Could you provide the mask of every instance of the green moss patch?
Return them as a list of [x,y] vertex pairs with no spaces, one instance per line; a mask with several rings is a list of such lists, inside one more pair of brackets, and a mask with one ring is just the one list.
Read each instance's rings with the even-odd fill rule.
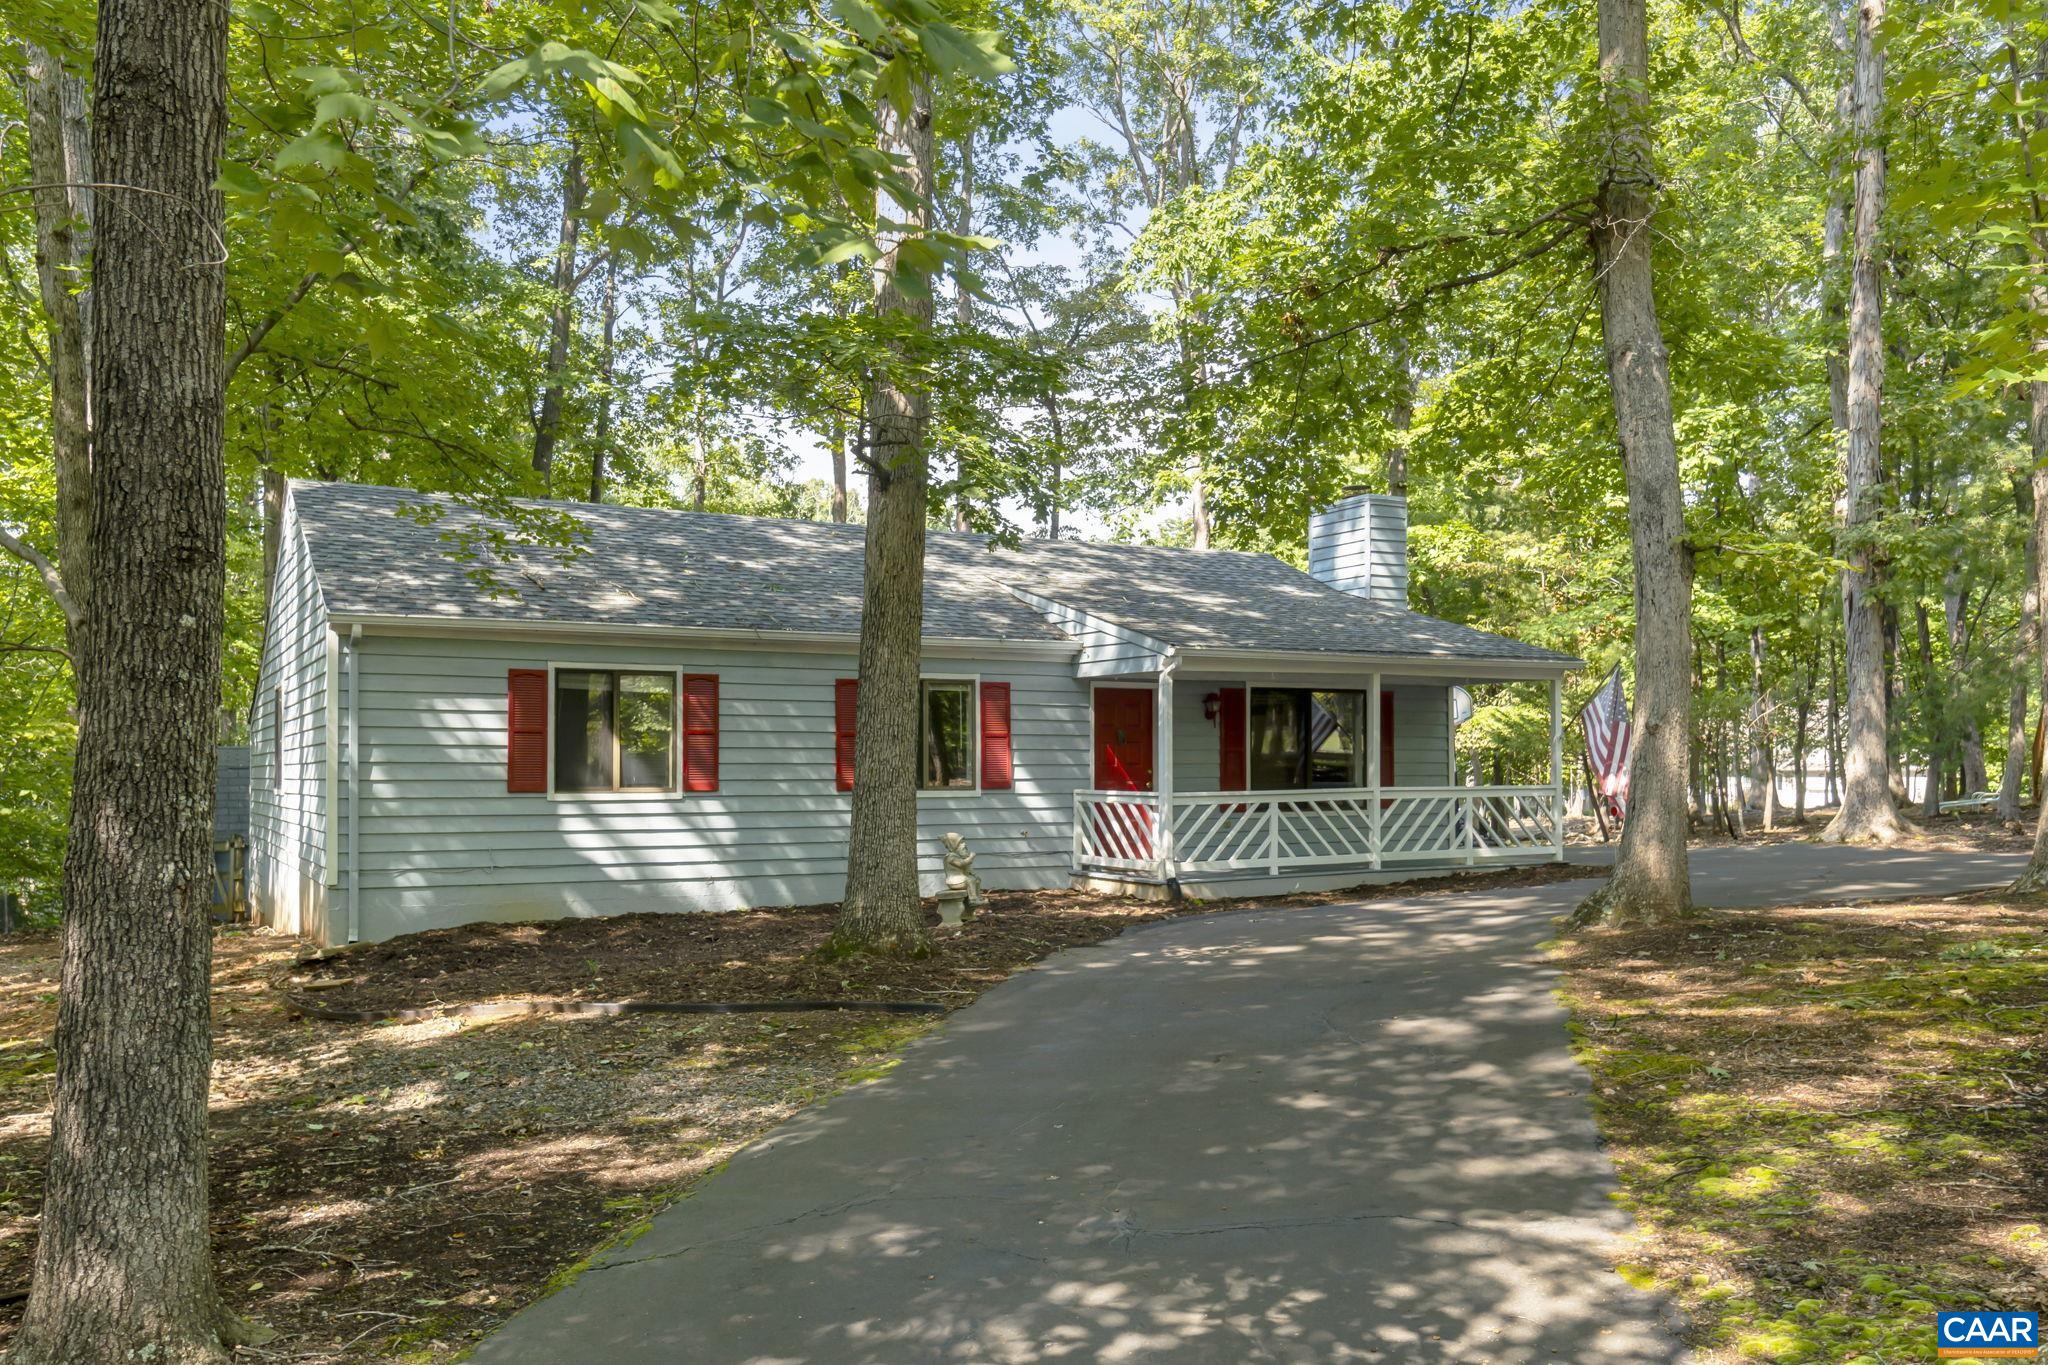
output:
[[2048,907],[1983,895],[1929,902],[1704,914],[1669,928],[1590,933],[1558,946],[1577,1053],[1593,1075],[1595,1111],[1640,1230],[1620,1270],[1632,1283],[1673,1293],[1688,1311],[1695,1345],[1707,1361],[1880,1362],[1932,1359],[1934,1309],[2048,1307],[2048,1036]]

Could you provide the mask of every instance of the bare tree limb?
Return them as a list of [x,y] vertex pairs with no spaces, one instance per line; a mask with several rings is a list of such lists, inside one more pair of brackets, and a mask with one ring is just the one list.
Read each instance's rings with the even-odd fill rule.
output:
[[56,566],[41,552],[3,527],[0,527],[0,549],[4,549],[35,569],[45,588],[63,612],[69,626],[76,630],[80,617],[79,611]]

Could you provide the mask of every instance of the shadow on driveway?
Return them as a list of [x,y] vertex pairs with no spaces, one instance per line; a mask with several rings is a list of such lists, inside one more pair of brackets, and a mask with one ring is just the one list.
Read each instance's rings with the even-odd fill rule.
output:
[[[1665,1301],[1630,1288],[1611,1271],[1625,1229],[1539,944],[1585,883],[1540,888],[1178,919],[1054,957],[997,988],[909,1051],[895,1073],[798,1116],[565,1290],[523,1312],[477,1350],[477,1361],[910,1362],[933,1361],[1678,1361]],[[2011,876],[2009,861],[1784,846],[1694,855],[1703,900],[1822,896],[1831,877],[1851,896],[1959,889]]]

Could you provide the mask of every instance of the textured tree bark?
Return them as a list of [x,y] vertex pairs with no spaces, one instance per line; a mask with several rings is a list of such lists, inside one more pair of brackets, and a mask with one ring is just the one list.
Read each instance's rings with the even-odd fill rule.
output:
[[[2014,679],[2009,699],[2005,756],[1995,813],[2001,821],[2017,825],[2022,819],[2023,781],[2029,755],[2030,686],[2040,652],[2040,543],[2033,496],[2032,472],[2013,477],[2015,505],[2027,525],[2020,621],[2015,649]],[[2048,382],[2036,381],[2029,385],[2030,413],[2048,407]],[[2033,448],[2033,470],[2048,462],[2048,447]],[[2048,426],[2035,438],[2048,444]],[[2034,436],[2037,425],[2030,421],[2030,436]]]
[[49,1166],[30,1299],[9,1356],[19,1362],[222,1361],[229,1323],[217,1299],[209,1258],[205,1136],[210,1060],[209,992],[212,792],[221,664],[224,574],[224,256],[216,179],[225,123],[227,7],[198,0],[103,0],[98,13],[92,152],[106,205],[95,239],[93,605],[80,632],[79,727],[65,877],[65,917]]
[[848,493],[847,434],[844,419],[835,419],[830,435],[832,484],[831,499],[831,516],[834,523],[845,524],[848,520]]
[[[2029,523],[2026,546],[2028,581],[2023,599],[2019,676],[2015,683],[2009,707],[2007,759],[2001,785],[1999,813],[2017,823],[2021,816],[2021,769],[2033,757],[2027,741],[2029,671],[2044,679],[2043,699],[2048,699],[2048,632],[2041,615],[2048,602],[2041,589],[2048,580],[2048,542],[2043,542],[2048,519],[2043,500],[2048,498],[2048,381],[2036,380],[2028,385],[2030,471],[2014,480],[2015,499]],[[2041,819],[2030,864],[2016,885],[2031,890],[2048,886],[2048,800],[2042,797],[2038,770],[2034,786]],[[2035,189],[2031,204],[2036,227],[2026,243],[2036,271],[2048,269],[2048,201]],[[2048,112],[2038,105],[2042,91],[2048,91],[2048,40],[2037,44],[2032,74],[2035,111],[2029,121],[2034,134],[2048,133]],[[2016,109],[2028,107],[2024,89],[2028,73],[2018,58],[2022,47],[2015,41],[2009,49]],[[2027,126],[2015,116],[2017,140],[2029,178],[2038,183]],[[2029,295],[2030,310],[2040,317],[2048,317],[2048,285],[2041,285]],[[2036,341],[2036,352],[2048,352],[2048,338]],[[2031,649],[2037,653],[2031,664],[2026,656]]]
[[1690,662],[1692,557],[1687,541],[1670,392],[1668,358],[1654,304],[1651,225],[1658,191],[1654,168],[1648,82],[1648,37],[1644,0],[1599,0],[1598,35],[1604,105],[1611,130],[1600,214],[1593,230],[1593,256],[1610,384],[1629,492],[1629,519],[1635,578],[1635,746],[1630,779],[1629,808],[1613,874],[1605,887],[1581,907],[1581,919],[1646,924],[1681,916],[1690,906],[1687,848],[1687,753],[1691,722]]
[[[2036,382],[2029,384],[2030,406],[2029,441],[2034,457],[2031,479],[2033,502],[2031,537],[2036,545],[2048,545],[2048,383]],[[2048,893],[2048,799],[2043,799],[2037,789],[2038,811],[2034,846],[2028,864],[2012,887],[2017,893],[2034,894]],[[2039,602],[2048,603],[2048,553],[2036,553],[2034,591]],[[2044,642],[2040,665],[2044,696],[2048,696],[2048,627],[2037,630]],[[2036,232],[2037,262],[2048,264],[2048,233]],[[2048,315],[2048,290],[2036,290],[2034,308]],[[2044,77],[2048,77],[2048,50],[2044,50]]]
[[1842,805],[1821,837],[1830,842],[1895,842],[1909,833],[1894,806],[1888,778],[1882,607],[1875,591],[1875,564],[1868,529],[1879,513],[1881,400],[1885,361],[1881,325],[1881,262],[1878,254],[1885,188],[1885,152],[1879,133],[1883,110],[1883,54],[1879,30],[1884,20],[1885,0],[1858,0],[1853,84],[1856,149],[1854,228],[1847,378],[1848,435],[1842,520],[1845,566],[1842,576],[1847,714]]
[[535,426],[532,465],[545,481],[551,480],[554,454],[558,442],[565,394],[565,377],[572,331],[581,215],[586,189],[580,152],[572,149],[563,170],[562,203],[552,281],[554,300],[551,313],[547,381]]
[[[847,885],[830,951],[918,955],[930,951],[917,875],[917,753],[924,555],[928,478],[925,442],[929,396],[904,381],[896,366],[883,366],[873,376],[868,403],[870,438],[864,586]],[[884,254],[876,268],[874,306],[877,316],[928,332],[933,318],[930,294],[912,297],[899,288],[894,273],[901,241],[930,228],[933,152],[931,86],[919,77],[908,112],[881,104],[882,148],[905,161],[914,202],[896,206],[898,227],[883,233]],[[894,349],[902,360],[908,348],[898,343]]]
[[35,223],[39,290],[47,325],[52,403],[51,433],[56,489],[57,563],[74,610],[85,610],[91,555],[91,298],[87,270],[91,246],[94,203],[90,132],[84,84],[42,48],[25,43],[23,95],[27,121],[31,179],[40,187],[31,196]]
[[260,470],[261,503],[263,526],[262,601],[266,617],[274,590],[276,569],[282,542],[282,520],[287,489],[286,476],[273,466],[266,464]]

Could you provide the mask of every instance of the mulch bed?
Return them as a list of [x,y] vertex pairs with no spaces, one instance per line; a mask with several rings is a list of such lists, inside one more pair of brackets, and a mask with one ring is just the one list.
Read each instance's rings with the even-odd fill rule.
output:
[[711,1001],[780,1000],[907,1000],[960,1006],[1019,968],[1053,952],[1113,937],[1128,925],[1181,915],[1262,906],[1315,905],[1549,883],[1598,875],[1583,867],[1539,866],[1293,896],[1162,904],[1067,890],[990,893],[989,905],[957,935],[938,934],[930,958],[825,960],[817,954],[835,924],[836,906],[813,906],[704,915],[637,914],[595,919],[465,925],[337,951],[294,969],[288,980],[310,990],[313,1003],[333,1009],[386,1009],[510,999]]
[[1802,906],[1755,912],[1700,914],[1667,928],[1586,933],[1559,949],[1580,1052],[1594,1076],[1596,1114],[1642,1231],[1623,1274],[1674,1293],[1687,1307],[1704,1360],[1883,1362],[1932,1359],[1934,1307],[2035,1309],[2048,1302],[2048,944],[2048,905],[1983,894],[1912,903]]
[[[943,1017],[829,1013],[506,1018],[347,1025],[292,1016],[285,987],[340,982],[307,995],[322,1006],[386,1007],[510,1000],[922,1000],[957,1008],[1018,969],[1062,948],[1102,941],[1139,922],[1248,905],[1313,904],[1541,883],[1588,875],[1585,869],[1541,867],[1295,898],[1165,906],[1070,892],[996,894],[988,911],[921,961],[821,960],[814,953],[833,925],[832,907],[465,926],[347,950],[309,963],[298,940],[259,931],[229,931],[216,938],[211,1176],[217,1275],[229,1307],[280,1332],[244,1358],[318,1365],[358,1360],[447,1361],[541,1293],[595,1248],[629,1231],[797,1110],[889,1068],[898,1049]],[[58,943],[46,934],[0,938],[0,1346],[20,1309],[3,1295],[27,1283],[47,1146]]]

